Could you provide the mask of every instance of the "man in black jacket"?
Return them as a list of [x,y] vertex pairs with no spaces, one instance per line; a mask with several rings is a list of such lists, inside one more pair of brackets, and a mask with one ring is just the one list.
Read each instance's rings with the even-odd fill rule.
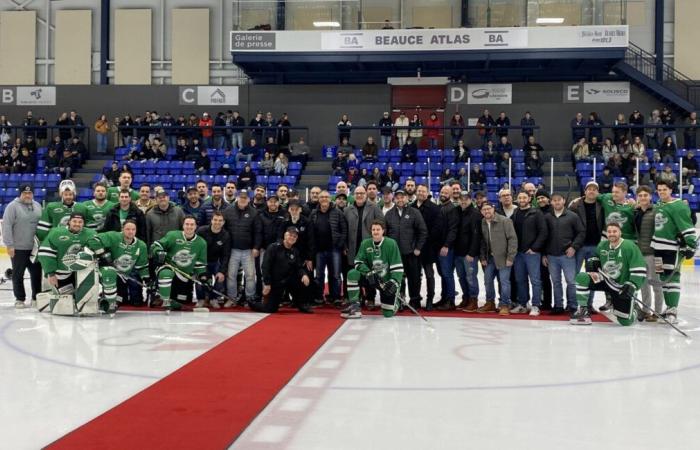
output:
[[407,205],[407,197],[404,191],[400,189],[395,192],[396,205],[385,214],[386,229],[386,235],[396,241],[399,248],[404,269],[404,286],[407,278],[410,305],[416,309],[420,308],[421,304],[420,289],[421,291],[420,276],[421,269],[420,260],[421,251],[427,240],[428,232],[423,218],[417,209]]
[[273,195],[267,199],[267,208],[262,211],[258,211],[258,217],[261,223],[262,233],[262,241],[260,254],[256,259],[256,273],[257,279],[256,292],[259,297],[262,291],[262,263],[265,251],[267,247],[280,239],[284,232],[284,228],[287,217],[286,211],[280,208],[279,196]]
[[562,280],[561,276],[563,271],[567,286],[566,292],[567,309],[577,310],[575,278],[578,269],[576,265],[576,254],[582,247],[585,237],[585,228],[578,215],[572,211],[566,210],[564,197],[559,194],[554,194],[551,199],[552,207],[552,212],[545,215],[548,236],[543,263],[548,267],[553,286],[554,306],[550,314],[564,314],[564,310]]
[[[259,256],[262,240],[262,233],[261,224],[257,217],[258,213],[250,204],[250,198],[247,190],[243,189],[238,192],[238,198],[234,205],[224,210],[225,227],[231,238],[232,250],[229,262],[227,278],[228,288],[228,294],[231,299],[237,299],[238,293],[237,275],[240,267],[243,268],[245,283],[245,295],[248,301],[252,301],[255,296],[256,287],[255,280],[255,258]],[[224,306],[229,307],[234,305],[229,299]]]
[[263,287],[263,301],[250,304],[252,310],[261,312],[272,313],[278,311],[280,304],[291,294],[293,304],[303,313],[313,313],[308,302],[312,297],[311,286],[311,274],[305,266],[295,245],[300,231],[295,227],[288,227],[284,233],[283,239],[268,246],[264,253],[262,269]]
[[462,303],[457,307],[463,309],[467,312],[476,312],[478,305],[479,286],[477,278],[481,239],[481,226],[482,216],[472,203],[471,194],[467,191],[463,191],[460,196],[459,215],[460,219],[455,246],[455,264],[459,281],[462,291]]
[[439,235],[436,227],[434,226],[440,211],[439,207],[434,203],[430,199],[428,187],[421,183],[416,189],[416,202],[412,204],[421,214],[428,230],[428,237],[421,251],[420,260],[423,271],[425,274],[427,287],[426,310],[432,310],[435,291],[435,281],[433,265],[437,262],[437,250],[441,236]]
[[[220,211],[214,211],[212,215],[210,225],[204,225],[198,228],[196,233],[206,241],[207,245],[207,273],[210,277],[214,276],[214,289],[220,292],[224,292],[225,288],[225,282],[231,250],[231,242],[229,234],[224,228],[225,219]],[[198,285],[196,289],[198,302],[196,307],[205,307],[208,302],[213,309],[220,309],[219,299],[213,298],[208,291]]]
[[456,206],[451,202],[452,190],[451,186],[443,186],[440,192],[440,200],[439,213],[434,224],[439,241],[436,248],[438,249],[438,269],[441,279],[441,298],[436,307],[441,310],[456,310],[455,299],[456,295],[455,288],[454,272],[455,268],[454,257],[454,249],[459,223],[459,213]]
[[108,213],[103,226],[102,231],[122,231],[122,225],[126,219],[131,219],[137,224],[137,238],[147,243],[147,233],[145,217],[144,213],[131,201],[131,193],[127,190],[122,190],[119,192],[118,203]]
[[540,312],[539,308],[541,304],[541,284],[540,273],[541,255],[547,239],[547,230],[542,212],[537,208],[533,208],[531,197],[527,192],[522,191],[517,195],[518,210],[514,213],[512,218],[518,242],[518,251],[515,258],[514,265],[517,283],[517,298],[518,304],[511,309],[511,313],[518,314],[526,313],[529,293],[528,279],[532,287],[532,306],[530,312],[530,316],[537,316]]
[[302,205],[298,199],[290,199],[287,206],[288,215],[284,225],[285,230],[292,226],[297,228],[299,232],[297,241],[294,245],[299,251],[300,256],[303,260],[307,268],[310,272],[313,271],[313,255],[310,254],[310,235],[309,220],[303,213]]

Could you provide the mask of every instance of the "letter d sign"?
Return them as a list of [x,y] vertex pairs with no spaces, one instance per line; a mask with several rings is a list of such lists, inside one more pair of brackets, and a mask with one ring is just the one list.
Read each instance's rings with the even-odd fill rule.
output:
[[450,89],[449,96],[449,102],[452,103],[463,103],[465,98],[465,89],[461,87],[453,86],[452,86],[448,89]]

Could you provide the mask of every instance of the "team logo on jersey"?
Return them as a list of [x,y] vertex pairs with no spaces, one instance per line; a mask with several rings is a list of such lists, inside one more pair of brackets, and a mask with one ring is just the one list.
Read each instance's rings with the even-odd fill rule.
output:
[[372,270],[382,277],[386,276],[388,265],[381,260],[380,259],[376,259],[372,261]]
[[181,267],[187,267],[191,265],[195,256],[187,250],[183,249],[184,250],[180,250],[173,255],[172,259],[175,264]]
[[99,226],[104,224],[106,218],[104,214],[98,212],[94,212],[92,218],[94,223]]
[[75,244],[70,245],[62,257],[62,261],[65,266],[69,267],[75,263],[78,259],[79,254],[82,250],[83,246],[80,244],[75,243]]
[[61,218],[59,222],[59,226],[65,226],[68,224],[70,217],[71,216],[65,216]]
[[375,253],[374,252],[374,249],[370,247],[371,248],[367,248],[366,251],[366,253],[371,254]]
[[618,279],[620,277],[622,269],[622,264],[616,261],[610,260],[605,263],[602,268],[604,272],[614,279]]
[[180,239],[176,239],[175,242],[178,245],[182,245],[186,242],[184,240]]
[[661,213],[656,213],[655,216],[655,230],[658,231],[662,230],[668,222],[668,217]]
[[609,250],[600,250],[600,257],[605,258],[607,258],[609,252],[607,251]]
[[70,237],[68,236],[61,236],[57,239],[59,239],[59,241],[66,241],[70,240]]
[[223,244],[224,243],[220,240],[218,241],[216,241],[216,243],[218,246],[222,246]]
[[618,212],[612,212],[607,218],[607,223],[617,223],[621,225],[621,226],[625,224],[627,222],[627,218],[620,213]]
[[120,272],[130,272],[133,267],[135,263],[134,258],[129,254],[123,254],[118,258],[114,260],[114,265],[116,269]]

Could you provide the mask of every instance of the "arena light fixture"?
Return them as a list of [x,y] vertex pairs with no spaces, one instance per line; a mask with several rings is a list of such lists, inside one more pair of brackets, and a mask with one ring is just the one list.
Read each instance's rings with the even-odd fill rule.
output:
[[340,23],[336,21],[314,21],[313,23],[314,27],[329,27],[338,28],[340,27]]
[[565,19],[563,18],[555,18],[545,17],[543,18],[537,18],[536,21],[537,24],[561,24],[563,23]]

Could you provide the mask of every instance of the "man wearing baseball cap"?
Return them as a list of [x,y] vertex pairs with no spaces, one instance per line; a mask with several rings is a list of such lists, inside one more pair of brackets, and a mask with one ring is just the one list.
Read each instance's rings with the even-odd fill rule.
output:
[[32,290],[32,302],[36,301],[36,294],[41,291],[41,267],[37,261],[33,262],[31,257],[35,246],[35,235],[38,223],[42,213],[41,205],[33,199],[33,190],[30,184],[21,184],[19,190],[19,196],[7,205],[3,214],[2,229],[2,238],[7,248],[7,252],[11,259],[12,271],[12,282],[16,308],[25,308],[26,294],[23,281],[25,270],[29,270]]
[[281,302],[290,294],[293,304],[303,313],[313,313],[308,303],[313,294],[311,290],[311,273],[305,265],[303,259],[295,245],[299,235],[299,229],[294,226],[288,226],[284,233],[283,239],[268,246],[264,253],[262,265],[262,280],[263,284],[262,301],[256,302],[250,302],[251,309],[260,312],[272,313],[277,311]]

